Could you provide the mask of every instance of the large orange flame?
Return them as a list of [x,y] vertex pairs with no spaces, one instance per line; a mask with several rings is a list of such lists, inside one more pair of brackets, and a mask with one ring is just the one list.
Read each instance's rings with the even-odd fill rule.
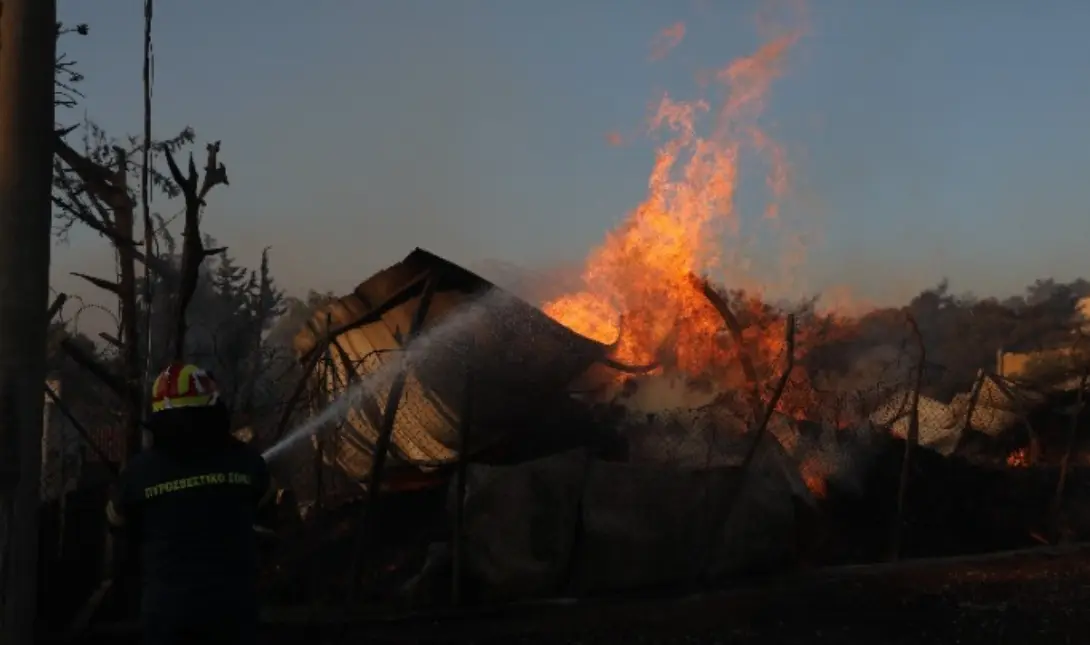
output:
[[[790,178],[782,150],[757,124],[772,82],[782,74],[785,57],[799,35],[794,32],[770,41],[749,57],[735,60],[713,77],[727,89],[722,105],[714,114],[708,101],[681,102],[665,96],[650,119],[651,130],[668,132],[669,138],[658,147],[645,201],[590,255],[583,270],[583,289],[545,304],[546,314],[577,332],[605,343],[618,342],[616,358],[636,365],[658,360],[692,375],[722,375],[737,350],[723,332],[723,321],[689,277],[713,272],[739,285],[745,266],[740,222],[735,205],[740,155],[744,148],[760,154],[771,167],[767,177],[769,203],[764,220],[774,222]],[[772,365],[783,349],[783,318],[765,315],[760,323],[746,326],[744,343],[758,365]],[[708,134],[698,135],[698,116],[712,116]],[[760,303],[752,298],[750,319],[762,317]]]

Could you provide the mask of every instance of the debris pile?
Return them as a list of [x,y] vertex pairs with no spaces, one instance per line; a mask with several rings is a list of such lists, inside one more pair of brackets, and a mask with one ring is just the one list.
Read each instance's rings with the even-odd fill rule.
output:
[[[793,369],[794,319],[778,324],[787,334],[778,352],[748,352],[746,329],[760,318],[737,319],[726,303],[708,294],[709,306],[722,312],[737,377],[700,379],[670,360],[673,340],[639,366],[618,361],[621,345],[583,337],[461,267],[419,249],[316,314],[295,342],[316,407],[355,392],[345,414],[306,443],[295,464],[293,486],[303,506],[340,518],[318,520],[328,536],[310,545],[338,563],[363,557],[386,563],[372,581],[382,596],[395,587],[414,603],[446,601],[454,575],[461,600],[595,594],[650,587],[690,587],[745,575],[807,566],[887,559],[895,532],[902,557],[959,554],[1025,546],[1060,539],[1055,508],[1056,471],[1007,467],[1006,456],[1030,442],[1023,434],[1050,399],[983,372],[971,390],[946,403],[901,390],[884,399],[868,416],[840,424],[807,421],[805,401],[812,386]],[[914,416],[920,431],[900,512],[901,465]],[[1090,479],[1074,468],[1067,474],[1067,498],[1090,496]],[[1087,520],[1068,516],[1064,536],[1082,532]],[[282,560],[281,587],[297,585]],[[380,520],[371,488],[385,492]],[[350,586],[361,572],[341,568]],[[787,389],[796,397],[784,406],[777,397]],[[463,313],[482,301],[489,303],[470,318]],[[784,361],[778,386],[773,355]],[[389,511],[400,503],[412,505],[412,512]],[[360,544],[382,555],[359,556]],[[429,338],[422,351],[412,349],[419,338]],[[705,374],[724,377],[723,365]],[[388,444],[389,460],[377,457]],[[373,379],[378,387],[355,387]]]

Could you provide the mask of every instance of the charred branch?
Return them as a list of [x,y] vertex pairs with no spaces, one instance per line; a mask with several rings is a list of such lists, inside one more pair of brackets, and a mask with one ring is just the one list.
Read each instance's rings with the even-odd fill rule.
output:
[[120,340],[113,336],[105,332],[101,332],[97,335],[115,348],[122,349],[123,345]]
[[[90,190],[81,176],[66,166],[59,156],[54,159],[54,187],[62,191],[64,197],[53,194],[53,203],[64,214],[102,234],[119,244],[123,244],[127,242],[119,237],[114,229],[114,222],[109,210],[103,202]],[[81,156],[79,158],[93,165],[98,165]]]
[[67,294],[63,293],[59,293],[47,311],[47,320],[52,321],[62,309],[68,298]]
[[769,423],[789,380],[795,364],[795,315],[788,315],[786,320],[785,341],[786,352],[785,363],[781,376],[769,400],[765,403],[763,413],[759,424],[755,430],[753,439],[748,449],[742,465],[743,471],[747,470],[752,462],[760,442],[766,432]]
[[73,272],[69,274],[83,279],[93,285],[116,295],[120,295],[120,285],[116,282],[103,279],[77,272]]
[[85,189],[93,196],[115,211],[127,209],[131,211],[134,207],[134,201],[128,192],[125,179],[127,167],[126,152],[120,148],[115,148],[118,164],[117,171],[105,168],[91,161],[73,149],[59,136],[55,141],[56,155],[77,174]]
[[[690,274],[689,278],[694,288],[701,292],[708,301],[722,318],[736,346],[740,365],[744,375],[750,387],[749,394],[754,420],[760,419],[761,404],[760,385],[758,374],[745,342],[741,325],[729,305],[711,285],[708,281],[698,277],[694,274]],[[790,342],[794,343],[794,334],[792,329]]]
[[601,362],[608,367],[619,372],[630,374],[644,374],[660,368],[661,364],[657,361],[642,365],[627,365],[610,358],[604,358]]
[[148,256],[135,248],[136,243],[129,239],[124,239],[113,230],[91,218],[86,218],[82,215],[75,214],[82,211],[71,209],[65,204],[64,209],[90,228],[101,234],[117,247],[124,246],[132,247],[131,254],[134,260],[149,268],[161,277],[171,278],[176,277],[174,268],[167,262],[153,255]]
[[[601,361],[606,366],[623,373],[634,374],[640,374],[649,372],[657,369],[661,366],[661,362],[657,358],[651,362],[643,365],[626,365],[608,357]],[[617,337],[607,348],[610,355],[620,346],[621,341],[624,337],[624,332],[627,322],[623,314],[619,320]],[[658,349],[655,353],[656,357],[661,355],[663,348],[671,345],[676,339],[676,335],[673,330],[663,341]]]
[[54,177],[55,185],[65,196],[53,195],[53,203],[61,212],[105,237],[118,249],[129,247],[133,259],[143,264],[161,276],[169,276],[174,273],[169,263],[136,249],[137,243],[132,236],[125,236],[119,232],[115,216],[111,212],[112,205],[130,209],[135,207],[131,199],[123,200],[116,197],[115,172],[100,166],[74,150],[60,139],[72,129],[58,131],[57,149],[59,157],[55,160]]

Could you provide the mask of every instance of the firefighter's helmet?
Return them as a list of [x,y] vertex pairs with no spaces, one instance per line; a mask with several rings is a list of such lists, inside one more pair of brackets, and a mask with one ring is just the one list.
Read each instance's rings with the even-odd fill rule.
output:
[[215,406],[219,399],[219,390],[213,378],[203,369],[196,365],[181,363],[172,363],[155,380],[152,390],[151,404],[153,413],[172,409]]

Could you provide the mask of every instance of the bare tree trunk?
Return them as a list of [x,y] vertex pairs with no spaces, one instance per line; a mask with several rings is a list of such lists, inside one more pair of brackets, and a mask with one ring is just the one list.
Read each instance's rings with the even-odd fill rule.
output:
[[37,594],[38,520],[45,371],[51,223],[51,193],[54,114],[53,93],[56,16],[56,0],[4,0],[0,7],[0,458],[2,462],[0,489],[0,539],[3,559],[0,567],[3,601],[0,630],[0,643],[7,645],[28,645],[33,642]]

